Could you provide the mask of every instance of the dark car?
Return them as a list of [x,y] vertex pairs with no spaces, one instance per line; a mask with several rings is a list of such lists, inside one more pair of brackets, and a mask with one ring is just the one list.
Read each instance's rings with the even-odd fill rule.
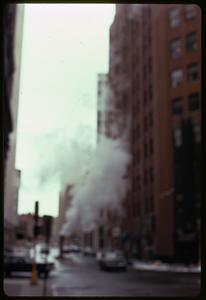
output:
[[127,263],[126,259],[121,251],[117,250],[112,251],[110,250],[108,251],[103,251],[99,256],[98,258],[100,269],[105,270],[119,270],[126,271],[127,267]]
[[[11,276],[13,272],[30,272],[32,271],[32,267],[33,261],[29,258],[20,257],[14,256],[8,256],[4,257],[4,273],[6,277],[7,277]],[[48,264],[42,263],[36,263],[38,274],[40,278],[43,274],[46,278],[48,276],[50,271],[54,269],[54,263],[46,263]]]
[[49,248],[43,247],[42,249],[41,247],[40,253],[44,255],[44,254],[48,255],[50,252]]

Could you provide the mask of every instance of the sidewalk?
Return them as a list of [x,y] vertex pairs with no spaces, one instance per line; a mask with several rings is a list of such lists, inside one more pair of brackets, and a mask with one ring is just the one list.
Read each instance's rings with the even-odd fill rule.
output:
[[[30,283],[30,279],[28,278],[24,279],[26,278],[14,278],[10,279],[4,279],[4,293],[8,296],[14,296],[18,297],[27,296],[32,297],[39,296],[43,296],[43,281],[41,280],[39,280],[37,285],[31,285]],[[47,296],[51,296],[52,295],[50,290],[49,287],[49,283],[47,280]]]
[[186,266],[182,264],[170,264],[159,262],[160,261],[154,262],[144,262],[136,260],[132,261],[132,268],[142,270],[150,270],[157,271],[162,272],[160,271],[174,272],[193,273],[199,273],[201,272],[201,268],[202,267],[193,265],[189,266]]

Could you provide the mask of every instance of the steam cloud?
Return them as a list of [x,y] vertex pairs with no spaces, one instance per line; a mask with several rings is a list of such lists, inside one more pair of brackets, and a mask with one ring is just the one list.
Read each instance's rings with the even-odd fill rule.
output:
[[126,194],[128,187],[128,183],[125,176],[130,158],[127,148],[126,139],[123,138],[114,140],[106,138],[105,136],[102,136],[96,150],[90,169],[85,182],[76,184],[72,190],[73,198],[71,205],[66,214],[66,218],[67,220],[61,231],[61,235],[70,235],[75,232],[82,231],[89,231],[93,229],[104,221],[101,217],[101,210],[109,210],[121,214],[121,202]]

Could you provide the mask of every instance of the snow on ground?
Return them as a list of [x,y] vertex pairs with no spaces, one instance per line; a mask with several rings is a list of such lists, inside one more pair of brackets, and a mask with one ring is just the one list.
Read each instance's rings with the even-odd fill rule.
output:
[[185,266],[181,264],[170,264],[159,262],[159,261],[151,263],[151,262],[133,261],[133,265],[131,266],[135,269],[148,270],[162,271],[181,272],[190,272],[197,273],[201,272],[201,267],[199,266],[193,265],[189,266]]

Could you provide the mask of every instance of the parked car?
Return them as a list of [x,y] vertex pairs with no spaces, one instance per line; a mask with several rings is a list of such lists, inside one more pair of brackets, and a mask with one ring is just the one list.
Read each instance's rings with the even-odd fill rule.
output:
[[[6,277],[10,277],[13,272],[31,272],[32,270],[32,266],[33,262],[32,259],[28,258],[21,257],[15,256],[5,256],[4,259],[4,273]],[[48,276],[50,271],[54,269],[54,263],[46,263],[48,264],[43,263],[39,263],[37,262],[36,264],[39,277],[40,277],[43,275],[47,277]]]
[[64,247],[63,249],[63,253],[79,253],[80,251],[80,247],[79,246],[74,244],[70,244],[70,245]]
[[91,247],[85,247],[83,250],[84,255],[89,256],[95,256],[96,253],[95,252]]
[[123,252],[122,252],[118,250],[112,250],[114,251],[108,250],[110,251],[104,251],[100,254],[98,258],[100,269],[103,270],[122,270],[126,271],[127,267],[127,262]]

